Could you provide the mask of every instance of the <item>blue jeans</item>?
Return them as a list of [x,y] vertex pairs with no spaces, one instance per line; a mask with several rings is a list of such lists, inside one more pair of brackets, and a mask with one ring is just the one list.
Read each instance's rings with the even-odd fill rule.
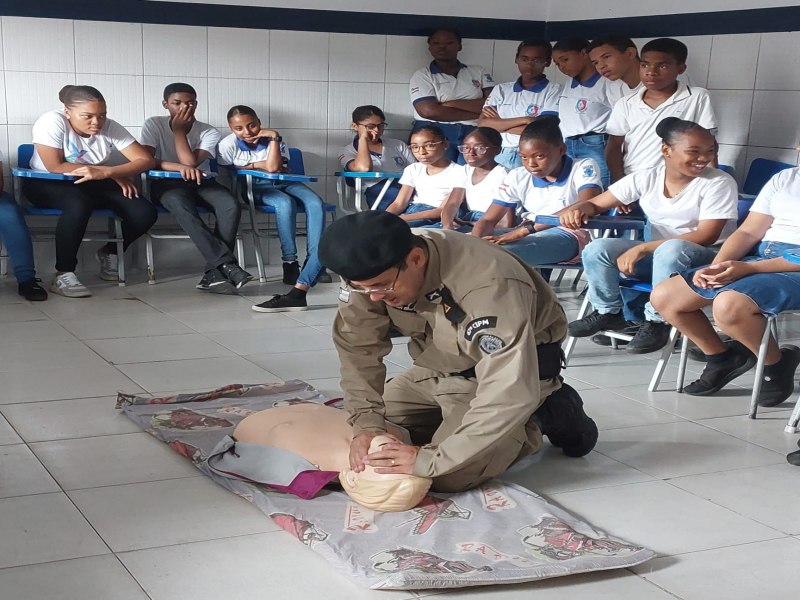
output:
[[464,138],[476,128],[476,126],[457,123],[449,123],[421,120],[415,120],[412,126],[412,130],[425,125],[431,125],[439,127],[444,133],[449,146],[445,155],[452,161],[462,165],[465,164],[463,157],[458,151],[457,146],[463,143]]
[[607,189],[610,183],[610,176],[605,157],[606,137],[603,135],[585,135],[578,138],[565,140],[567,150],[567,154],[576,159],[583,158],[591,158],[596,161],[600,170],[600,176],[604,190]]
[[517,147],[510,148],[503,148],[495,159],[495,162],[509,169],[512,169],[523,166]]
[[[441,227],[441,221],[438,219],[415,219],[417,220],[407,221],[409,227]],[[403,214],[411,214],[435,209],[435,207],[426,204],[418,203],[410,203]]]
[[306,216],[307,242],[305,263],[296,283],[310,287],[313,286],[322,268],[318,258],[318,245],[323,232],[325,219],[322,199],[312,190],[302,183],[287,183],[263,181],[253,185],[256,199],[275,210],[278,235],[280,241],[283,262],[297,261],[296,232],[296,218],[298,211],[298,202],[303,205]]
[[[576,257],[579,251],[579,245],[575,236],[557,227],[553,227],[527,236],[519,240],[503,245],[502,247],[521,258],[527,263],[533,266],[556,263],[570,260]],[[511,230],[509,229],[495,230],[495,235],[501,234]]]
[[[588,298],[595,310],[601,314],[618,313],[623,310],[623,300],[619,283],[620,272],[617,266],[617,260],[625,251],[644,242],[622,239],[605,238],[595,240],[586,246],[582,254],[582,260],[589,283]],[[657,248],[654,253],[643,258],[635,264],[633,276],[638,279],[650,280],[653,287],[677,273],[682,273],[696,267],[708,264],[712,261],[716,253],[714,249],[681,239],[672,239],[666,241]],[[645,307],[645,319],[649,321],[664,322],[648,301]]]
[[26,282],[35,279],[34,261],[31,237],[21,211],[16,203],[8,193],[0,193],[0,234],[14,267],[15,277],[18,283]]
[[[401,188],[398,180],[394,180],[390,185],[380,203],[375,209],[379,211],[385,211],[395,200]],[[365,189],[364,195],[367,201],[368,206],[372,207],[372,206],[382,190],[386,180],[380,180],[380,181]]]

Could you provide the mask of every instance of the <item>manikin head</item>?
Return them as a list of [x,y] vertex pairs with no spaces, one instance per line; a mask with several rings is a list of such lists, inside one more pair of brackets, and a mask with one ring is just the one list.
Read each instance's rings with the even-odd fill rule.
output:
[[[381,512],[398,512],[408,510],[416,506],[424,498],[432,483],[432,479],[403,474],[382,474],[376,473],[374,467],[367,465],[364,471],[360,473],[350,470],[344,471],[340,473],[339,479],[344,489],[353,500],[364,507]],[[369,448],[370,453],[379,451],[384,444],[396,442],[396,438],[386,435],[382,435],[374,437]]]

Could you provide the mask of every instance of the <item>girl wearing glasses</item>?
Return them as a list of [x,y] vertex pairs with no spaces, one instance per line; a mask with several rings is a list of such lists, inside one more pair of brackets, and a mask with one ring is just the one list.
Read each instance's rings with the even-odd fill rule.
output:
[[479,125],[493,128],[502,133],[502,151],[497,157],[497,163],[505,166],[510,169],[522,166],[518,151],[519,139],[522,131],[537,115],[558,115],[558,99],[561,92],[561,85],[549,81],[542,71],[550,65],[552,50],[550,43],[543,40],[527,40],[520,44],[514,59],[521,76],[515,81],[500,84],[493,88],[486,101],[478,121]]
[[[401,140],[383,137],[386,126],[385,115],[381,109],[372,105],[358,106],[353,112],[351,128],[356,133],[352,142],[345,146],[339,158],[343,170],[357,172],[384,172],[389,173],[402,172],[404,168],[416,160],[406,144]],[[372,206],[382,190],[386,179],[363,181],[367,202]],[[400,183],[396,180],[390,185],[376,210],[385,210],[396,198],[400,190]],[[352,181],[348,178],[347,183],[352,186]]]
[[[462,225],[458,231],[469,232],[471,227],[484,216],[486,210],[491,206],[493,199],[497,197],[498,191],[508,172],[504,166],[497,164],[496,159],[501,150],[502,138],[500,132],[488,127],[478,127],[464,139],[464,144],[457,146],[464,159],[465,183],[463,192],[457,189],[449,198],[442,210],[442,229],[454,229],[456,225]],[[499,226],[504,227],[513,225],[513,212],[509,209]],[[465,199],[466,207],[462,209]]]
[[463,193],[464,181],[464,172],[462,167],[453,162],[447,157],[448,145],[444,133],[438,126],[426,125],[412,131],[410,138],[410,149],[418,161],[406,167],[400,180],[401,189],[395,200],[385,211],[398,215],[412,227],[439,226],[443,206],[454,191],[460,188]]

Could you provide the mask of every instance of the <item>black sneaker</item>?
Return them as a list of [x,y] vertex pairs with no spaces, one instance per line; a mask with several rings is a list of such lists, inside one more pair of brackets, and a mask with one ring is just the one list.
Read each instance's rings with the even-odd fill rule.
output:
[[301,311],[307,310],[307,302],[305,298],[293,298],[287,295],[274,295],[271,299],[259,304],[256,304],[251,307],[253,311],[269,313],[276,312]]
[[[635,336],[642,324],[632,321],[627,321],[625,329],[619,330],[619,333]],[[597,334],[590,338],[593,343],[603,346],[612,346],[611,338],[609,336],[602,334]],[[616,344],[619,346],[627,345],[630,340],[616,339]]]
[[627,346],[626,351],[633,354],[644,354],[654,352],[663,348],[668,342],[671,329],[670,324],[650,321],[645,321]]
[[758,398],[758,405],[766,407],[776,406],[784,402],[793,394],[795,373],[800,362],[800,348],[793,345],[781,347],[781,358],[776,364],[765,366],[762,378],[762,383]]
[[709,360],[699,379],[684,387],[683,391],[687,394],[695,396],[705,396],[715,394],[731,381],[751,369],[757,362],[756,357],[744,346],[740,342],[733,340],[728,344],[728,348],[720,360]]
[[235,289],[232,283],[217,269],[213,269],[206,272],[201,280],[196,286],[196,288],[207,292],[230,295],[235,293]]
[[316,283],[332,283],[333,279],[331,275],[324,268],[319,274],[316,279]]
[[582,319],[571,322],[568,326],[569,335],[573,337],[585,337],[593,335],[604,330],[621,331],[628,325],[621,313],[617,313],[601,314],[596,312]]
[[237,289],[239,289],[252,280],[253,276],[235,263],[227,263],[219,267],[219,272]]
[[[707,362],[707,357],[703,351],[698,347],[693,344],[691,344],[688,350],[687,355],[690,360],[697,362]],[[732,339],[728,336],[724,334],[720,334],[719,336],[722,341],[728,346],[730,346]]]
[[586,455],[595,447],[598,437],[598,430],[596,424],[583,410],[583,402],[577,391],[567,384],[562,382],[562,387],[547,398],[530,419],[540,428],[543,435],[547,436],[552,445],[561,449],[564,454],[571,457],[580,457]]
[[24,297],[27,301],[45,301],[48,297],[47,291],[43,287],[39,285],[40,279],[34,279],[28,281],[22,282],[18,284],[18,291],[19,295]]
[[283,262],[283,283],[289,285],[295,285],[298,279],[301,270],[298,261],[293,261],[291,262]]

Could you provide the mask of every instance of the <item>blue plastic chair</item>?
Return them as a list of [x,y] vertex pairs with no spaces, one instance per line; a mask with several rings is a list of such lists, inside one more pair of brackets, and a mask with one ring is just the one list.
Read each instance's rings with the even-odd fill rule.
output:
[[741,196],[750,196],[755,197],[769,180],[774,175],[783,170],[796,167],[796,165],[781,162],[763,158],[756,158],[752,162],[748,171],[742,190]]
[[[59,181],[75,181],[78,177],[57,173],[52,173],[30,169],[30,162],[34,152],[34,144],[22,144],[18,146],[17,159],[17,167],[12,169],[12,174],[15,179],[14,191],[16,201],[22,208],[25,214],[33,216],[60,216],[63,212],[58,209],[37,207],[29,202],[22,192],[21,179],[39,179]],[[107,218],[109,223],[109,233],[113,228],[114,234],[107,237],[83,237],[82,242],[94,242],[113,243],[117,244],[118,266],[118,286],[125,286],[125,276],[124,243],[122,231],[122,219],[110,209],[97,209],[92,211],[92,217],[100,217]]]

